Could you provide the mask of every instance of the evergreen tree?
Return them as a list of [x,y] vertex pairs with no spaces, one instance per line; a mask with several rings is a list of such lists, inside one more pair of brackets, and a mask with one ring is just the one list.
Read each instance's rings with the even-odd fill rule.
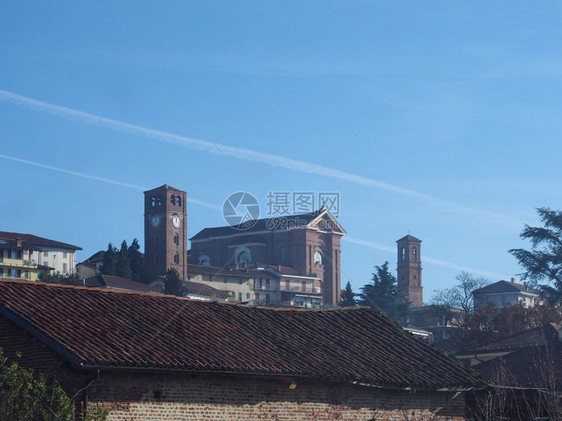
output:
[[103,259],[102,265],[99,271],[103,274],[110,275],[116,275],[117,271],[118,256],[116,248],[110,242],[106,251],[104,254]]
[[174,269],[169,269],[166,274],[163,293],[166,294],[181,296],[187,296],[187,289],[184,283],[181,279],[178,272]]
[[388,270],[389,264],[387,260],[382,266],[375,266],[376,271],[372,276],[372,283],[366,285],[362,287],[358,302],[361,305],[379,309],[380,310],[399,324],[405,324],[406,322],[409,309],[409,303],[404,301],[403,296],[396,279]]
[[121,247],[118,253],[116,269],[116,275],[127,279],[131,279],[132,275],[131,264],[130,265],[129,253],[127,244],[125,240],[122,241]]
[[140,247],[137,239],[135,238],[130,246],[129,245],[128,252],[130,264],[132,280],[139,282],[144,281],[144,259],[142,254],[140,251]]
[[508,252],[516,257],[520,266],[524,269],[523,277],[528,279],[534,283],[545,281],[549,284],[540,285],[539,287],[548,294],[552,302],[562,302],[562,211],[556,211],[549,208],[538,208],[537,210],[544,227],[531,227],[527,224],[519,237],[529,240],[531,244],[531,250],[519,249],[512,249]]
[[352,307],[357,305],[356,298],[355,300],[356,293],[353,292],[350,282],[348,281],[345,286],[344,290],[342,292],[339,305],[342,307]]

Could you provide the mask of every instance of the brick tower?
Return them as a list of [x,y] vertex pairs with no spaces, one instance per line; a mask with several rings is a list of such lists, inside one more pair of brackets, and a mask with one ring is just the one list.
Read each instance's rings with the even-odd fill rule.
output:
[[161,275],[165,275],[168,269],[175,269],[183,280],[187,278],[187,213],[186,192],[177,189],[167,185],[163,186],[144,192],[145,198],[145,266],[148,279],[152,280]]
[[421,257],[421,241],[415,237],[408,235],[397,241],[398,259],[397,270],[397,278],[399,287],[402,289],[405,299],[410,302],[410,308],[423,307],[423,297]]

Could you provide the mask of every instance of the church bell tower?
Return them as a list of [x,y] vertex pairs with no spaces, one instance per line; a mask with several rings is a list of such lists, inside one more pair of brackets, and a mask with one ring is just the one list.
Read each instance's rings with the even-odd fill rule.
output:
[[182,280],[187,278],[187,193],[167,185],[144,192],[145,202],[144,230],[145,236],[145,264],[148,280],[152,281],[159,276],[164,276],[169,269],[175,269]]
[[398,255],[397,274],[398,285],[401,289],[404,295],[405,300],[410,302],[410,308],[423,307],[423,291],[421,275],[422,275],[421,258],[421,241],[415,237],[409,235],[397,240]]

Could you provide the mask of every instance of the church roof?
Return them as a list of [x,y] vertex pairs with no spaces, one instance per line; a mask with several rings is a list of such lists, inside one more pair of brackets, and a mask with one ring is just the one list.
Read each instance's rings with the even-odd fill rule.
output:
[[413,242],[421,243],[423,241],[409,234],[396,241],[397,243],[400,242],[406,241]]
[[[469,390],[482,385],[477,374],[440,351],[415,338],[377,310],[362,307],[341,309],[303,310],[271,309],[216,302],[206,302],[160,294],[130,292],[19,281],[1,281],[0,286],[0,315],[25,330],[78,369],[93,370],[138,370],[289,377],[328,382],[359,384],[379,388],[430,390]],[[11,339],[6,332],[0,331],[0,344]],[[25,354],[33,349],[20,349]]]
[[220,237],[234,235],[239,236],[247,234],[252,234],[258,232],[275,230],[296,229],[303,229],[308,227],[308,225],[320,216],[326,213],[337,225],[338,230],[341,230],[343,234],[346,233],[329,211],[325,209],[321,209],[316,211],[308,213],[275,217],[257,219],[237,226],[226,226],[207,228],[202,230],[190,239],[191,241],[195,240],[208,239],[214,237]]

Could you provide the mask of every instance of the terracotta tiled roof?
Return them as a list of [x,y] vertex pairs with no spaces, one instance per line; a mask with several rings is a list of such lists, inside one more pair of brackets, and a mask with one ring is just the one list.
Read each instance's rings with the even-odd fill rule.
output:
[[72,250],[82,250],[82,248],[77,246],[28,234],[9,232],[0,231],[0,247],[5,242],[12,247],[16,247],[17,240],[21,240],[21,248],[31,250],[39,250],[43,248],[56,248]]
[[220,298],[225,299],[230,296],[228,292],[214,288],[206,284],[197,282],[189,281],[184,281],[188,292],[196,295],[205,296],[212,298]]
[[416,242],[420,243],[423,241],[409,234],[407,235],[396,241],[396,242],[407,241]]
[[161,292],[159,287],[145,284],[121,277],[110,275],[100,275],[102,274],[94,276],[84,279],[84,286],[91,287],[112,288],[125,290],[145,292]]
[[474,295],[478,295],[498,293],[521,292],[526,292],[539,295],[539,291],[524,285],[518,283],[502,280],[489,285],[478,289],[472,292]]
[[512,335],[476,348],[476,351],[503,351],[529,347],[540,346],[558,341],[558,330],[556,325],[552,323],[550,323],[519,333]]
[[142,369],[296,377],[328,381],[357,383],[386,388],[396,388],[464,390],[480,386],[480,381],[475,372],[409,334],[377,311],[366,308],[303,311],[270,309],[213,302],[205,302],[155,294],[124,292],[18,281],[0,282],[0,314],[37,336],[77,367],[97,369]]
[[274,276],[270,273],[262,270],[256,269],[246,269],[242,268],[230,267],[222,268],[224,267],[202,265],[188,264],[188,275],[199,274],[221,276],[236,276],[248,278],[260,277],[265,278],[273,278]]

